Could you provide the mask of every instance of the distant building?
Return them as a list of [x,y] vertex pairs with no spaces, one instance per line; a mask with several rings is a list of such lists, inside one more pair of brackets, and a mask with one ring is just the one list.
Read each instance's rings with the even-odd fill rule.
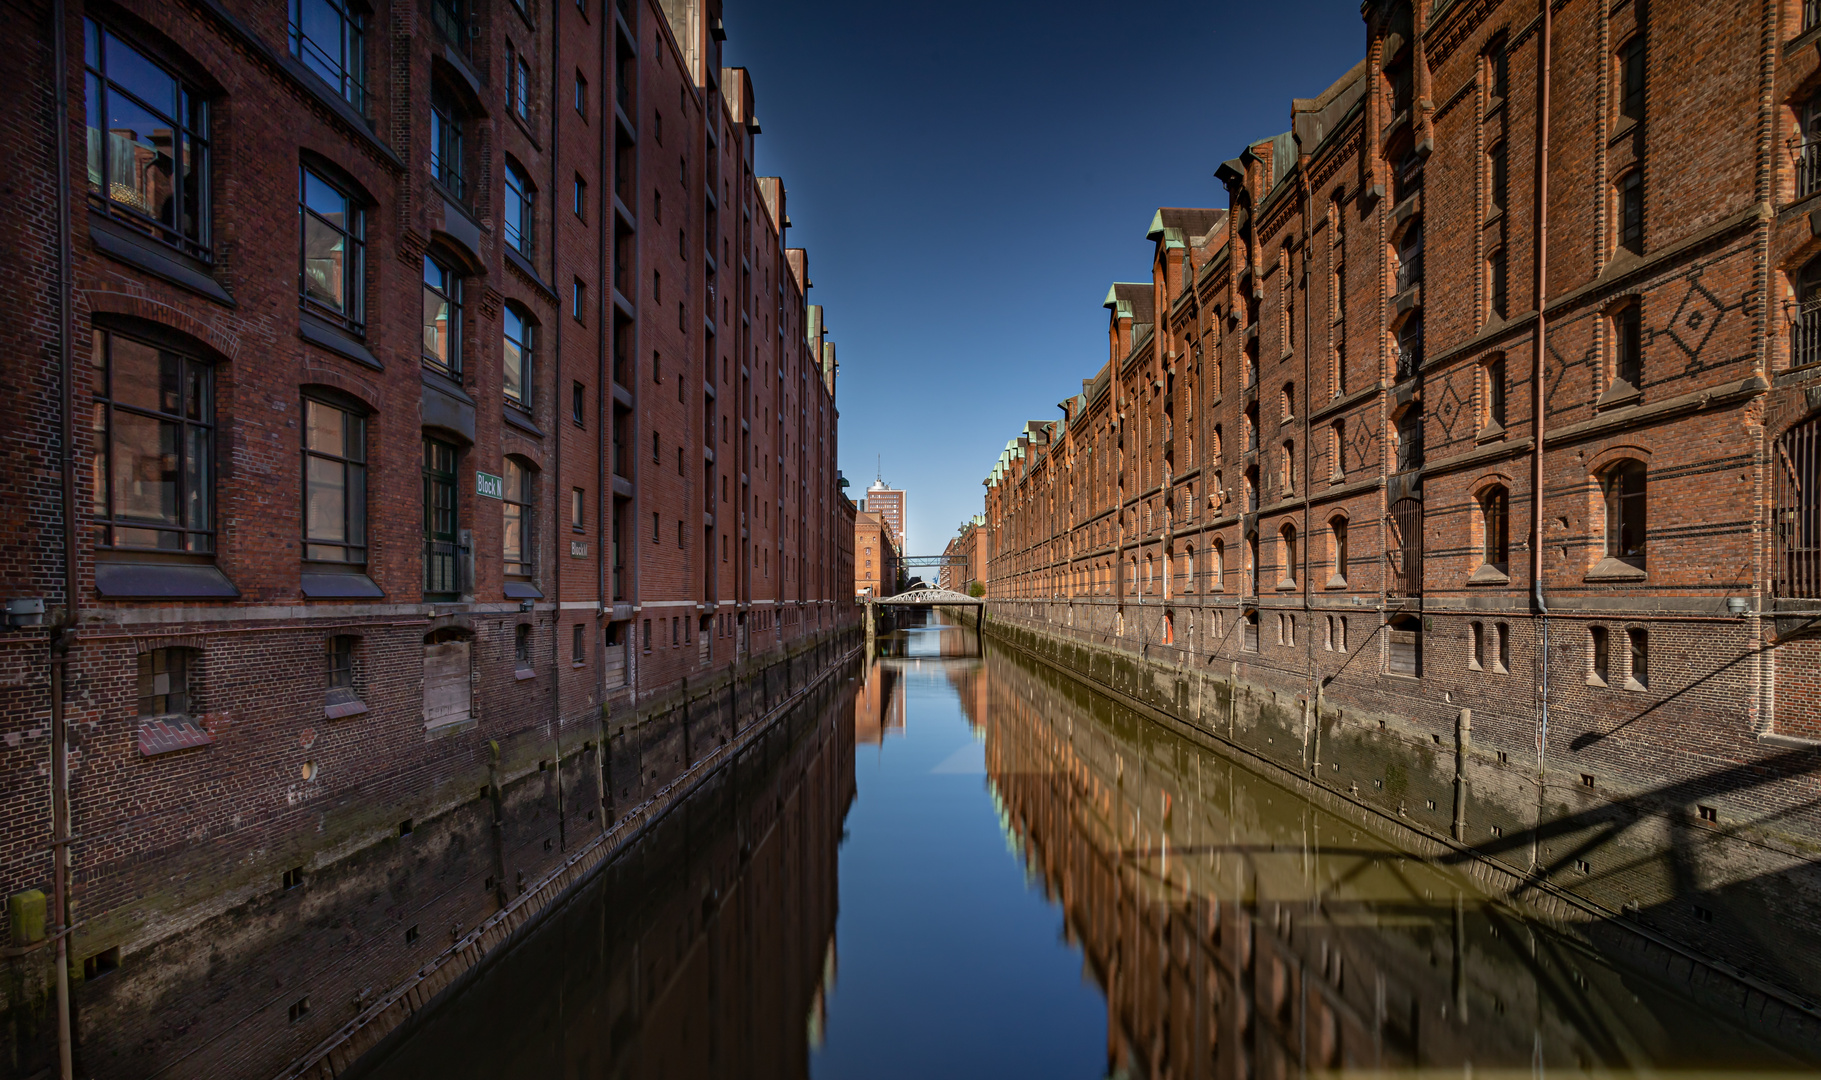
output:
[[885,486],[881,478],[868,488],[861,509],[877,515],[890,526],[898,551],[902,554],[906,549],[906,512],[906,492]]
[[864,510],[856,513],[854,529],[854,595],[890,596],[898,592],[901,558],[892,530],[879,514]]
[[951,538],[944,550],[945,562],[940,569],[939,581],[942,587],[967,594],[976,582],[981,586],[984,594],[987,576],[989,531],[985,527],[985,518],[980,514],[963,523],[955,537]]

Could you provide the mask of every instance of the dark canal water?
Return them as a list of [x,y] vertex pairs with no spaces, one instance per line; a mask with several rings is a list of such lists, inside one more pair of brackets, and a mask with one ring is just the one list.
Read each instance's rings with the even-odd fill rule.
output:
[[1207,748],[1171,735],[1111,702],[990,645],[982,658],[972,631],[928,624],[883,637],[879,656],[722,771],[536,928],[361,1063],[369,1077],[1276,1077],[1343,1072],[1541,1075],[1802,1071],[1810,1064],[1750,1020],[1592,945],[1615,937],[1536,921],[1480,892],[1457,870],[1424,862]]

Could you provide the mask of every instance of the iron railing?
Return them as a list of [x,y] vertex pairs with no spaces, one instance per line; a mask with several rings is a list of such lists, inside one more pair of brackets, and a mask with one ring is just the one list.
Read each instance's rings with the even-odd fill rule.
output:
[[1791,367],[1801,367],[1821,362],[1821,298],[1806,299],[1801,303],[1796,321],[1791,328]]
[[[1796,197],[1800,199],[1821,190],[1821,139],[1811,139],[1800,143],[1795,148],[1795,163]],[[1810,4],[1821,4],[1821,0],[1810,0]]]
[[1387,551],[1387,557],[1390,563],[1390,595],[1398,597],[1419,597],[1422,593],[1423,569],[1423,508],[1420,499],[1402,498],[1393,505],[1389,523],[1392,542]]
[[1778,440],[1774,470],[1776,475],[1774,531],[1777,552],[1774,566],[1773,595],[1783,598],[1821,598],[1821,493],[1816,490],[1821,478],[1821,417],[1802,423],[1785,434]]
[[464,56],[469,55],[472,32],[467,0],[430,0],[432,21],[440,34]]
[[454,542],[427,539],[425,543],[424,556],[425,584],[424,589],[425,594],[458,595],[461,591],[459,578],[458,547]]

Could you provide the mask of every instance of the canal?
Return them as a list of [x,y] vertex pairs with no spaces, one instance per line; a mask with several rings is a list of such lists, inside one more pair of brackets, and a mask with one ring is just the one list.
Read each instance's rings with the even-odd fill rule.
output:
[[1327,812],[1216,749],[1174,735],[1104,697],[960,628],[929,622],[882,636],[878,655],[757,741],[515,942],[376,1048],[356,1069],[367,1077],[1284,1077],[1312,1072],[1653,1073],[1663,1070],[1800,1071],[1816,1061],[1801,1037],[1762,1028],[1724,999],[1638,967],[1619,932],[1546,922],[1476,889],[1466,867],[1416,859],[1356,820]]

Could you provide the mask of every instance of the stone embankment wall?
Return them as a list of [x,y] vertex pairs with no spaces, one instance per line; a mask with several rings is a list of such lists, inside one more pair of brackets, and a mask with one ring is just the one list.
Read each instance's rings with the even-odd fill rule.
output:
[[[1250,662],[1245,655],[1214,655],[1045,620],[1033,604],[994,603],[987,624],[988,635],[1191,735],[1222,742],[1295,778],[1307,792],[1360,809],[1451,850],[1470,853],[1496,872],[1487,881],[1519,901],[1546,898],[1567,917],[1631,926],[1661,949],[1683,976],[1693,969],[1731,978],[1804,1013],[1821,995],[1821,881],[1813,860],[1821,842],[1800,814],[1765,813],[1744,821],[1708,821],[1642,760],[1594,779],[1560,765],[1554,743],[1518,742],[1508,731],[1481,738],[1468,711],[1438,700],[1425,709],[1338,680],[1325,687],[1292,668]],[[1785,778],[1768,765],[1710,779],[1746,799],[1755,788],[1776,799],[1804,777]]]

